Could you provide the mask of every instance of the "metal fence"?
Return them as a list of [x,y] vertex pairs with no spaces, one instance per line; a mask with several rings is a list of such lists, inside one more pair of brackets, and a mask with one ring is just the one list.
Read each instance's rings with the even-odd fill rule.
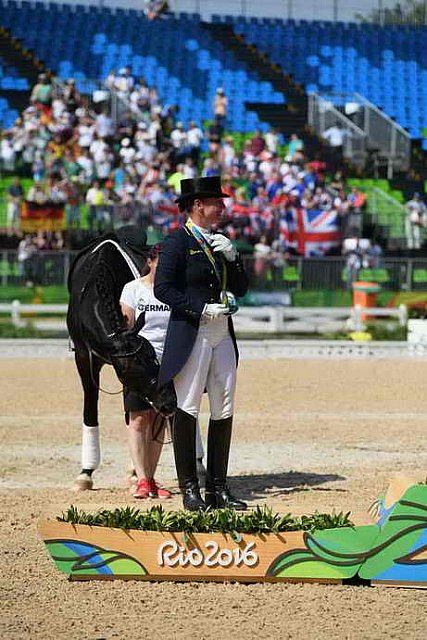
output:
[[[350,273],[346,267],[346,259],[341,257],[317,258],[296,258],[287,264],[279,267],[270,267],[267,263],[264,270],[260,273],[254,269],[254,260],[252,256],[244,256],[243,260],[250,280],[250,289],[262,291],[283,291],[295,289],[318,290],[326,289],[333,290],[351,288],[352,281],[359,279],[379,282],[382,288],[395,291],[402,290],[427,290],[427,259],[397,259],[385,258],[382,262],[380,268],[354,270]],[[15,286],[33,284],[38,286],[59,285],[66,285],[69,267],[76,252],[64,251],[40,251],[24,261],[18,259],[18,251],[4,250],[0,252],[0,282],[2,286]]]
[[367,136],[382,152],[384,158],[383,162],[387,168],[387,178],[392,180],[394,171],[408,171],[410,167],[411,153],[411,139],[410,134],[399,125],[362,96],[356,93],[355,96],[358,100],[363,114],[363,128]]
[[311,93],[309,97],[308,118],[309,124],[321,137],[329,128],[337,126],[346,132],[343,141],[343,156],[352,162],[353,165],[363,169],[365,167],[367,158],[367,137],[364,131],[350,120],[336,108],[332,101],[315,93]]
[[[388,238],[395,238],[395,246],[407,246],[405,223],[407,216],[407,212],[405,206],[392,197],[387,193],[380,189],[374,187],[367,190],[368,198],[368,209],[374,223],[388,228]],[[423,237],[425,234],[424,229],[420,229]]]
[[322,92],[321,97],[329,103],[333,105],[335,109],[341,113],[348,127],[353,123],[366,135],[366,150],[370,152],[374,172],[384,165],[387,169],[387,179],[392,180],[394,171],[408,171],[411,161],[411,137],[409,133],[382,111],[359,93],[341,93],[329,92]]
[[[345,156],[351,158],[348,154],[352,151],[358,152],[359,138],[363,138],[364,144],[363,149],[365,162],[368,158],[368,152],[372,161],[372,167],[374,174],[382,167],[386,167],[388,179],[392,179],[395,171],[409,171],[411,156],[411,135],[391,118],[363,96],[358,93],[348,93],[322,92],[321,97],[314,93],[310,98],[311,110],[319,114],[312,124],[322,134],[324,130],[323,126],[327,127],[338,122],[341,126],[349,131],[350,139],[345,141]],[[352,160],[353,164],[360,164],[358,156]]]
[[[92,79],[75,77],[76,87],[88,107],[97,113],[104,112],[111,116],[115,125],[120,121],[125,113],[131,113],[136,120],[143,120],[143,115],[139,110],[132,106],[127,98],[121,95],[116,91],[107,87],[102,79]],[[54,76],[53,81],[54,91],[56,95],[61,96],[64,89],[64,80]]]

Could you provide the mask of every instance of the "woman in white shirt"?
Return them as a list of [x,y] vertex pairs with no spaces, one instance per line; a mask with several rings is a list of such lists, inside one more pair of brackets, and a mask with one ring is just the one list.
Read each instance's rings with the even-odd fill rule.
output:
[[[138,480],[134,494],[135,498],[170,498],[171,494],[168,490],[159,486],[154,479],[155,473],[162,448],[162,432],[154,438],[153,431],[157,414],[142,396],[125,388],[124,393],[124,404],[129,432],[129,443],[131,456]],[[146,317],[142,328],[139,333],[151,343],[156,353],[158,360],[162,359],[164,341],[169,320],[170,308],[165,304],[156,299],[153,292],[153,286],[159,252],[159,244],[151,248],[147,263],[149,270],[148,274],[135,280],[130,281],[124,286],[120,300],[122,312],[126,319],[127,326],[131,328],[142,313]]]
[[[154,476],[162,448],[162,441],[163,433],[159,433],[154,439],[153,432],[157,414],[145,400],[137,394],[124,389],[124,403],[126,422],[129,428],[129,445],[132,460],[137,477],[137,486],[133,496],[137,498],[167,498],[171,496],[170,492],[156,483]],[[121,308],[128,327],[132,327],[143,312],[145,317],[143,326],[139,333],[151,343],[160,362],[162,358],[165,338],[170,316],[170,308],[155,297],[153,291],[153,286],[161,245],[157,244],[151,248],[147,263],[149,270],[148,274],[129,282],[124,286],[120,299]],[[197,469],[198,475],[202,480],[206,472],[203,463],[204,452],[198,420],[196,430],[196,441]]]

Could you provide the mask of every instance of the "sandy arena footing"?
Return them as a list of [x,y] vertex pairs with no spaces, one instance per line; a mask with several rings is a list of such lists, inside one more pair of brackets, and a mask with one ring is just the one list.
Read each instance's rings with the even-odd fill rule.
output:
[[[76,494],[69,489],[79,469],[82,394],[72,359],[2,359],[2,410],[0,418],[1,502],[0,510],[2,562],[0,638],[10,639],[66,637],[70,640],[124,638],[198,639],[224,638],[361,639],[389,638],[419,640],[427,638],[426,593],[414,590],[287,584],[243,585],[239,584],[69,583],[53,566],[36,534],[36,520],[42,515],[55,516],[72,504],[91,510],[128,504],[144,508],[148,502],[136,502],[125,490],[124,481],[128,459],[120,396],[101,396],[103,465],[95,475],[95,491]],[[279,511],[300,514],[316,511],[351,510],[357,524],[371,522],[366,509],[396,472],[427,473],[426,447],[427,413],[424,384],[427,372],[427,360],[274,360],[242,361],[239,370],[235,429],[230,468],[232,490],[252,505],[267,503]],[[171,448],[165,445],[157,478],[175,493],[167,505],[174,509],[180,506]],[[114,391],[120,386],[110,368],[103,372],[103,386]],[[208,407],[204,403],[202,419],[203,432],[208,418]]]

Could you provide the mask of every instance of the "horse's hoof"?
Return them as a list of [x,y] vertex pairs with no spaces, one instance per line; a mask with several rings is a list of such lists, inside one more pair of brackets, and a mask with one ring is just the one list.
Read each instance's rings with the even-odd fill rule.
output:
[[93,480],[90,475],[85,473],[81,473],[76,479],[73,486],[73,491],[84,491],[93,489]]
[[136,473],[135,469],[130,469],[127,471],[126,478],[126,484],[129,489],[133,492],[136,486],[138,481],[138,477]]

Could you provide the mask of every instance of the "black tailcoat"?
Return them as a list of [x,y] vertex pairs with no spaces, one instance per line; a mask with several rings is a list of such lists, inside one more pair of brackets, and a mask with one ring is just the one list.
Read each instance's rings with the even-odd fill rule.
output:
[[[163,385],[179,373],[190,356],[198,331],[201,315],[205,304],[220,303],[221,285],[209,260],[198,242],[186,227],[182,227],[164,239],[155,276],[154,294],[161,301],[170,306],[171,312],[159,377],[159,385]],[[235,262],[222,261],[223,266],[227,271],[227,281],[226,288],[237,297],[244,296],[249,285],[241,262],[238,257]],[[228,317],[229,329],[235,347],[237,360],[238,354],[232,319]]]

